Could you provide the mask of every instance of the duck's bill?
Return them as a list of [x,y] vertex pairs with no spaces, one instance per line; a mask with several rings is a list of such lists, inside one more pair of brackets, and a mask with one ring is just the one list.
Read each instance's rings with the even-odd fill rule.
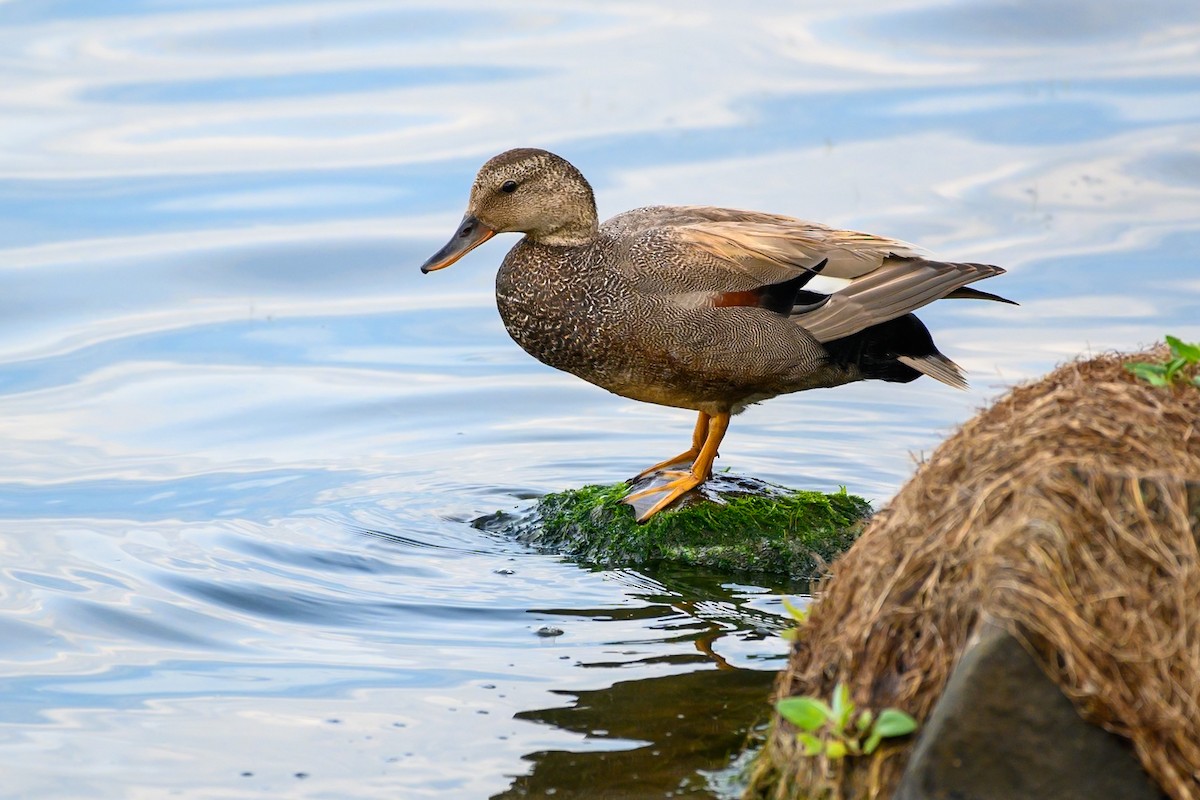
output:
[[421,267],[421,273],[427,273],[444,268],[451,265],[473,249],[489,239],[495,235],[495,231],[483,225],[472,214],[467,214],[463,218],[455,234],[450,241],[426,261]]

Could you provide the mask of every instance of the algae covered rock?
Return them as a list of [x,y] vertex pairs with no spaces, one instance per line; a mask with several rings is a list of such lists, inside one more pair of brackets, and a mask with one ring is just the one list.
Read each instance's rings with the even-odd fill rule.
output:
[[662,563],[726,570],[778,573],[797,578],[815,577],[821,566],[851,546],[872,509],[866,499],[843,492],[833,493],[793,490],[756,480],[725,475],[715,477],[672,509],[638,525],[632,508],[620,502],[631,491],[628,485],[594,486],[547,495],[531,510],[520,517],[497,515],[476,520],[475,526],[508,534],[536,547],[606,566],[638,566]]

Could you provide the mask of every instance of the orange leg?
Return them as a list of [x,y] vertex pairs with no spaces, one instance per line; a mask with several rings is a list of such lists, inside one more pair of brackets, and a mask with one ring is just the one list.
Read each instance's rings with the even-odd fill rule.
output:
[[692,446],[689,450],[674,457],[658,463],[644,470],[632,479],[631,483],[635,482],[666,467],[682,463],[692,463],[699,456],[701,449],[708,434],[710,415],[704,412],[700,412],[693,434]]
[[626,497],[625,502],[655,493],[666,492],[665,496],[640,516],[637,521],[643,523],[711,476],[713,463],[716,457],[719,445],[728,428],[730,417],[728,412],[709,416],[706,435],[700,451],[692,465],[691,469],[686,471],[669,471],[663,474],[672,476],[673,480],[661,486],[637,492]]

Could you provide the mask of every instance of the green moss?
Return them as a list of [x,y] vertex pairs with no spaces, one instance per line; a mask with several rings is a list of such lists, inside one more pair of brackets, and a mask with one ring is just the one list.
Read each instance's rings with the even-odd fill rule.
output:
[[620,502],[630,490],[627,485],[589,486],[544,496],[533,511],[522,520],[488,520],[482,527],[504,530],[535,546],[606,566],[668,563],[733,571],[771,572],[799,578],[811,577],[853,542],[871,511],[868,501],[844,491],[832,494],[787,489],[762,482],[725,476],[706,485],[706,496],[688,497],[682,508],[662,512],[643,525],[636,524],[632,508]]

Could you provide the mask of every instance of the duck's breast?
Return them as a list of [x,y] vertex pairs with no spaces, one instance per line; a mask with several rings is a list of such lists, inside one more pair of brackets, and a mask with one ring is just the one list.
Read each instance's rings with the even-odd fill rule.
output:
[[497,274],[496,287],[497,306],[508,333],[524,350],[542,362],[600,385],[606,385],[606,377],[613,369],[619,369],[617,347],[625,327],[630,301],[626,282],[618,272],[604,267],[604,243],[583,247],[556,247],[539,245],[526,239],[516,245],[505,258]]

